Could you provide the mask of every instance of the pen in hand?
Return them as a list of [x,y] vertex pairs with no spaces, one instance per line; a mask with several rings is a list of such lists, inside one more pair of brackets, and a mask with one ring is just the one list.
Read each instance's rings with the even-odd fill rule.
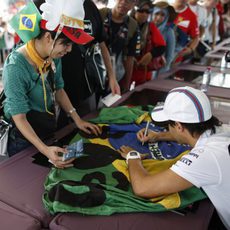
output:
[[[148,135],[148,131],[150,122],[149,120],[146,125],[144,133],[144,137],[146,137]],[[142,145],[144,145],[144,141],[142,141]]]

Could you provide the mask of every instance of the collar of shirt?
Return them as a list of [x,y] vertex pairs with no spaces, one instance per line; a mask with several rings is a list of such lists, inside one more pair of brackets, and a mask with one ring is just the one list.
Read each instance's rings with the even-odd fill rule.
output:
[[206,143],[208,139],[211,135],[211,130],[208,130],[204,132],[199,138],[195,146],[193,147],[197,147],[202,146]]

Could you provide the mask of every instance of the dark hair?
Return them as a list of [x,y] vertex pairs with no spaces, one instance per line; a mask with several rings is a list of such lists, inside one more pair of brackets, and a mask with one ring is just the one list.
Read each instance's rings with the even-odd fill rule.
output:
[[41,4],[45,3],[45,0],[33,0],[33,1],[35,5],[39,11],[41,14],[42,12],[40,9]]
[[137,0],[136,6],[139,10],[140,9],[145,5],[148,5],[151,9],[153,6],[152,1],[150,0],[139,0],[138,2]]
[[137,1],[137,2],[134,8],[131,10],[130,15],[132,17],[135,19],[135,14],[137,11],[142,9],[144,7],[142,6],[148,5],[150,9],[150,13],[151,11],[151,10],[153,7],[153,5],[151,1],[149,0],[141,0]]
[[[68,38],[65,34],[61,33],[60,33],[57,39],[57,40],[62,39],[61,44],[67,45],[65,44],[73,43],[71,39]],[[37,39],[41,39],[47,31],[48,32],[51,34],[52,39],[54,39],[56,35],[56,31],[51,31],[43,29],[40,29],[40,34],[35,38]]]
[[[222,124],[222,123],[219,119],[214,116],[213,115],[210,119],[204,122],[198,123],[184,123],[180,122],[189,132],[193,137],[195,134],[199,134],[200,135],[206,131],[207,130],[211,129],[211,133],[215,133],[216,129],[214,128],[217,126],[221,126]],[[172,120],[168,121],[168,125],[172,126],[173,128],[176,124],[176,121],[170,121]]]
[[105,5],[108,5],[108,0],[94,0],[94,2],[99,3],[101,3]]

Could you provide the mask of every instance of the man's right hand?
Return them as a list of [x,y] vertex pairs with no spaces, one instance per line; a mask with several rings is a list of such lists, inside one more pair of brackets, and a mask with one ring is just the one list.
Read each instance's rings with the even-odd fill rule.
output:
[[158,138],[159,132],[155,132],[151,130],[149,130],[147,135],[146,136],[144,135],[145,131],[145,128],[141,129],[139,132],[138,130],[137,137],[140,142],[154,141],[158,141]]

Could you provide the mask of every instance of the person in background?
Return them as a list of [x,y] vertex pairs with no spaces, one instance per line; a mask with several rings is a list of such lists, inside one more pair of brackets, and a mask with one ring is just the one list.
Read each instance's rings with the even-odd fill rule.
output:
[[158,71],[157,70],[158,74],[161,73],[168,71],[170,68],[175,55],[176,39],[174,30],[169,26],[169,23],[173,22],[177,15],[173,7],[168,4],[169,3],[162,1],[163,2],[160,1],[154,4],[153,13],[153,21],[162,34],[164,39],[166,43],[166,48],[164,56],[165,56],[166,62],[165,66]]
[[94,0],[94,2],[98,9],[100,9],[107,6],[108,4],[108,0]]
[[[86,80],[85,73],[84,55],[81,50],[77,44],[72,44],[72,51],[64,56],[62,59],[62,74],[64,81],[64,88],[74,107],[76,108],[79,115],[81,117],[91,112],[96,110],[98,102],[96,96],[96,89],[92,93],[88,85],[88,81]],[[111,90],[113,94],[120,94],[120,88],[117,82],[115,74],[112,67],[110,56],[109,52],[105,43],[106,36],[104,31],[103,24],[101,19],[100,14],[95,4],[90,0],[85,0],[83,4],[85,14],[84,19],[84,31],[93,36],[94,40],[89,43],[84,45],[85,49],[86,49],[99,42],[99,44],[104,62],[107,70],[108,86]],[[58,119],[58,129],[62,128],[72,122],[68,115],[65,111],[61,110]],[[38,7],[45,1],[43,0],[33,0],[37,7]]]
[[207,51],[203,44],[204,44],[203,37],[205,30],[205,29],[207,25],[207,11],[204,7],[204,6],[199,3],[198,4],[198,0],[189,0],[189,6],[192,11],[196,14],[198,20],[199,32],[199,41],[198,45],[194,51],[194,60],[200,61],[201,58],[205,55]]
[[214,48],[219,41],[220,43],[219,27],[220,17],[216,8],[217,0],[204,0],[203,4],[205,8],[207,11],[206,26],[204,35],[203,40],[208,44],[214,49]]
[[5,44],[5,57],[9,56],[8,55],[12,50],[15,44],[14,41],[14,33],[13,31],[9,29],[9,26],[7,22],[5,25],[4,31],[5,30],[4,34]]
[[219,25],[219,34],[222,41],[224,38],[228,38],[227,34],[227,30],[228,26],[225,24],[229,24],[229,3],[230,1],[228,0],[218,0],[217,5],[216,3],[216,8],[218,12],[220,18]]
[[206,25],[207,12],[205,8],[197,2],[199,1],[197,0],[189,0],[189,4],[188,4],[191,10],[196,14],[198,22],[199,30],[199,37],[202,38],[202,36],[203,36]]
[[[64,162],[59,154],[67,152],[66,149],[55,146],[47,146],[42,140],[53,136],[56,126],[56,112],[55,107],[56,103],[72,118],[78,128],[87,133],[99,134],[101,131],[98,126],[85,121],[80,118],[70,101],[64,89],[64,84],[61,71],[61,58],[71,51],[73,42],[80,44],[84,44],[91,41],[93,38],[82,30],[84,13],[83,6],[81,1],[48,1],[41,5],[42,15],[42,19],[35,5],[31,1],[27,6],[27,11],[28,15],[35,15],[32,19],[28,18],[27,20],[34,20],[34,31],[21,29],[17,24],[22,23],[24,13],[18,13],[12,20],[12,26],[25,43],[13,51],[8,57],[4,65],[3,74],[3,82],[5,95],[4,108],[5,117],[13,122],[14,126],[10,131],[7,149],[9,156],[16,154],[32,144],[43,154],[52,161],[55,166],[59,168],[63,168],[71,166],[71,160]],[[76,9],[74,12],[71,8]],[[70,18],[72,20],[65,20]],[[31,24],[24,24],[26,26]],[[74,19],[75,23],[72,23]]]
[[148,70],[148,65],[153,58],[159,57],[165,53],[165,41],[162,35],[156,26],[153,22],[148,22],[148,19],[152,11],[152,2],[149,0],[142,0],[137,3],[132,13],[133,17],[137,22],[139,26],[140,32],[140,55],[136,55],[136,59],[135,62],[131,82],[135,81],[136,85],[140,85],[147,81],[151,80],[152,76],[152,70]]
[[[163,122],[168,124],[168,132],[149,132],[144,136],[144,130],[140,130],[137,135],[138,139],[142,142],[153,140],[151,141],[169,140],[176,141],[181,144],[187,144],[192,147],[191,151],[185,155],[170,168],[155,175],[150,175],[142,165],[141,157],[139,153],[128,146],[122,146],[119,151],[126,160],[133,191],[136,195],[145,198],[151,198],[163,196],[184,190],[193,186],[203,189],[215,207],[218,214],[221,220],[227,229],[230,229],[230,199],[229,195],[230,191],[230,130],[221,125],[220,121],[212,115],[210,102],[207,96],[202,91],[189,87],[179,87],[171,90],[168,94],[163,106],[155,107],[151,115],[154,122]],[[216,229],[225,229],[223,226],[219,225]]]
[[115,6],[111,9],[105,8],[100,9],[101,16],[107,36],[106,43],[111,55],[113,67],[116,74],[117,80],[123,92],[129,90],[133,70],[134,58],[139,47],[137,47],[138,43],[138,35],[139,37],[136,21],[131,17],[127,15],[130,10],[132,10],[136,3],[136,0],[116,0]]
[[5,28],[6,22],[2,21],[0,25],[0,65],[3,65],[5,60],[5,50],[6,46],[5,41]]
[[172,4],[177,13],[177,16],[174,22],[182,31],[188,35],[189,39],[189,41],[185,47],[176,46],[176,57],[175,57],[173,62],[175,63],[183,61],[186,57],[187,56],[192,55],[194,50],[195,50],[199,42],[199,30],[197,17],[189,7],[187,4],[188,0],[174,0]]
[[[78,45],[74,45],[72,52],[67,55],[62,59],[63,71],[63,77],[65,84],[65,89],[71,100],[74,106],[74,107],[78,108],[79,115],[83,116],[97,109],[97,104],[98,102],[96,96],[97,92],[90,92],[85,76],[84,68],[84,59]],[[83,6],[84,6],[85,14],[84,22],[85,24],[85,31],[94,37],[93,41],[87,45],[85,45],[85,49],[98,42],[101,49],[103,59],[106,67],[108,79],[108,85],[111,90],[113,94],[120,94],[120,88],[117,82],[115,73],[113,70],[109,52],[105,43],[106,37],[104,30],[102,21],[98,10],[95,4],[90,0],[85,0]],[[65,112],[61,111],[59,119],[59,127],[62,127],[68,123],[68,119]]]

